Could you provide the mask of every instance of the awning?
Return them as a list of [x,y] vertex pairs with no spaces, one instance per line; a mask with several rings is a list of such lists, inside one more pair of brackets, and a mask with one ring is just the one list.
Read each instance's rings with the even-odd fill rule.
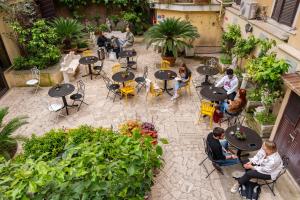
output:
[[292,73],[290,74],[286,74],[282,76],[284,83],[292,90],[298,95],[300,96],[300,74],[296,73]]

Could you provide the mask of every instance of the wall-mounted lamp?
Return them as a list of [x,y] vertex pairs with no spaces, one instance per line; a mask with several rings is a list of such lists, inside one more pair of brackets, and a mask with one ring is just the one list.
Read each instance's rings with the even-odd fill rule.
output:
[[251,24],[247,23],[245,26],[245,32],[248,33],[250,32],[251,34],[253,32],[253,28]]

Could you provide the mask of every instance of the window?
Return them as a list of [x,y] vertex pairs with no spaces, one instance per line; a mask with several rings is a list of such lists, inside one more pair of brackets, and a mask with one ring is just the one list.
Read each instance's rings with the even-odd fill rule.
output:
[[276,2],[273,11],[272,18],[278,22],[284,24],[288,26],[292,26],[297,12],[300,0],[276,0]]
[[234,0],[234,2],[238,5],[240,5],[241,1],[242,0]]

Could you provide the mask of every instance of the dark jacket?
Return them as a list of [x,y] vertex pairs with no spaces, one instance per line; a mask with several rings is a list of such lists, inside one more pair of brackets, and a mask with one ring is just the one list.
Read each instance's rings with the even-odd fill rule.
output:
[[218,139],[216,139],[213,137],[213,133],[209,133],[209,135],[207,137],[207,146],[208,144],[211,150],[213,155],[212,155],[214,160],[225,160],[226,158],[223,153],[222,147]]
[[108,41],[106,37],[102,35],[103,36],[99,36],[97,40],[97,45],[100,47],[105,47],[107,41]]

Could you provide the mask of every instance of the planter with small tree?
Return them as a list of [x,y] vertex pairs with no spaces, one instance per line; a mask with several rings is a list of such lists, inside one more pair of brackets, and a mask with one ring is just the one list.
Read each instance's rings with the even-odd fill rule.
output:
[[145,34],[145,39],[147,43],[148,47],[152,44],[158,45],[162,47],[162,59],[167,60],[173,65],[175,62],[178,55],[178,51],[183,51],[185,47],[191,47],[188,41],[193,40],[199,37],[199,35],[196,27],[192,25],[189,21],[179,19],[172,18],[168,18],[163,21],[151,27]]

